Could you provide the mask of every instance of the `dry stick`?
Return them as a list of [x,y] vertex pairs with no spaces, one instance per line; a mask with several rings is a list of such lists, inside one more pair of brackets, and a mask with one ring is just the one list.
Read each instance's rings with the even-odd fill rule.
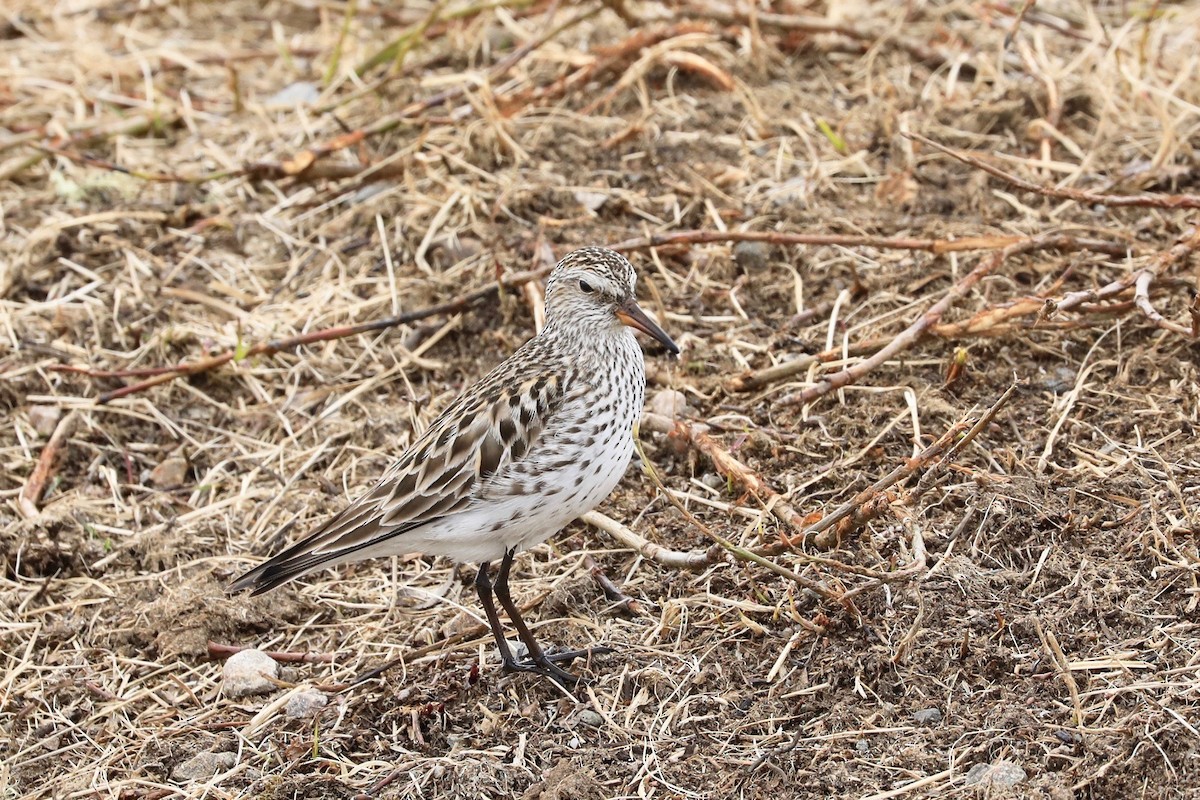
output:
[[[157,128],[165,128],[175,125],[180,119],[178,114],[152,111],[108,121],[93,126],[80,129],[62,144],[79,146],[122,135],[135,136]],[[45,137],[44,128],[15,135],[0,141],[0,152],[22,145],[31,144]],[[9,162],[0,169],[0,181],[8,180],[23,170],[44,160],[47,154],[42,151],[16,164]]]
[[1001,179],[1018,188],[1052,198],[1072,200],[1078,202],[1116,207],[1145,207],[1169,209],[1186,208],[1200,208],[1200,195],[1191,194],[1173,195],[1150,194],[1124,195],[1113,195],[1073,189],[1045,186],[1028,181],[1004,171],[979,158],[943,145],[920,134],[908,132],[904,135],[917,140],[960,161]]
[[262,342],[242,351],[237,349],[193,362],[176,365],[167,371],[146,380],[100,395],[97,404],[105,404],[115,399],[137,393],[178,378],[208,371],[234,360],[241,360],[249,356],[269,355],[316,342],[335,340],[364,333],[382,330],[437,315],[456,313],[478,305],[496,295],[503,289],[513,288],[533,280],[537,280],[549,273],[549,267],[513,274],[449,301],[395,316],[362,324],[324,329],[285,339]]
[[1070,668],[1070,664],[1057,639],[1052,630],[1044,628],[1040,620],[1034,617],[1035,629],[1045,649],[1058,668],[1071,696],[1074,711],[1073,716],[1073,721],[1076,726],[1082,727],[1084,723],[1084,717],[1078,687]]
[[72,411],[60,420],[43,450],[29,478],[18,495],[17,505],[24,516],[31,519],[39,514],[38,504],[46,485],[54,472],[55,460],[64,443],[70,437],[79,419],[77,412]]
[[[766,557],[741,547],[719,535],[693,515],[665,486],[652,463],[647,457],[635,433],[634,445],[643,463],[645,469],[662,494],[683,516],[706,536],[739,560],[757,564],[780,576],[791,580],[807,592],[835,602],[840,602],[842,596],[822,583],[808,579],[770,560]],[[812,624],[800,623],[807,627]]]
[[680,551],[672,550],[648,541],[627,527],[597,511],[590,511],[581,516],[580,520],[606,533],[620,544],[639,553],[643,557],[670,569],[691,570],[702,569],[717,562],[721,550],[715,546],[704,551]]
[[[967,430],[967,424],[963,422],[953,426],[913,458],[908,459],[818,522],[808,527],[798,536],[789,541],[771,545],[760,551],[765,555],[774,555],[796,546],[811,544],[822,549],[828,549],[835,545],[837,538],[848,530],[857,527],[880,513],[882,507],[879,502],[883,492],[926,468],[932,460],[949,450],[957,436]],[[839,532],[830,531],[837,524]]]
[[[753,24],[759,27],[791,32],[819,34],[824,33],[838,34],[859,42],[888,41],[928,66],[939,66],[951,60],[949,56],[918,43],[900,40],[892,36],[885,37],[815,16],[805,16],[757,11],[752,13],[724,4],[701,7],[686,7],[683,12],[691,16],[703,16],[725,24]],[[970,64],[963,64],[964,69],[974,69]]]
[[971,237],[957,240],[840,234],[807,234],[771,231],[723,231],[690,230],[659,233],[623,241],[609,247],[622,252],[674,245],[689,245],[719,242],[753,241],[781,245],[840,246],[925,251],[937,254],[975,250],[987,250],[1001,248],[1025,241],[1028,237],[1012,236],[993,236]]
[[1134,298],[1137,308],[1155,325],[1166,330],[1190,337],[1195,335],[1192,329],[1166,319],[1153,307],[1149,294],[1150,287],[1156,277],[1154,273],[1149,270],[1142,270],[1138,274],[1135,284],[1135,293]]
[[[897,467],[818,522],[805,530],[800,538],[801,543],[811,543],[823,549],[831,548],[839,538],[878,515],[887,504],[881,501],[884,491],[918,473],[923,473],[916,486],[904,499],[904,505],[912,506],[948,467],[952,458],[979,435],[994,419],[1000,410],[1008,403],[1018,386],[1015,382],[975,421],[963,420],[953,426],[916,456]],[[776,545],[763,551],[764,555],[773,555],[780,546]],[[832,566],[838,566],[826,559],[813,559],[816,563]],[[939,461],[929,468],[930,461],[940,456]],[[836,525],[837,531],[828,530]]]
[[582,563],[605,594],[606,598],[614,603],[616,607],[633,616],[641,616],[646,613],[638,600],[627,595],[610,579],[601,567],[590,554],[586,554]]
[[935,325],[946,311],[980,281],[995,270],[1013,255],[1045,248],[1074,249],[1085,248],[1094,249],[1097,243],[1062,234],[1050,234],[1032,238],[1012,244],[984,259],[970,272],[953,285],[944,297],[931,307],[907,328],[896,335],[890,343],[871,356],[840,371],[826,376],[815,385],[779,398],[778,402],[784,404],[807,404],[831,392],[856,382],[882,364],[910,347],[929,333],[931,327]]
[[550,84],[518,92],[496,100],[502,108],[510,108],[514,105],[547,104],[552,100],[588,82],[594,77],[605,73],[644,49],[660,42],[686,33],[711,32],[711,26],[706,23],[685,22],[667,27],[643,27],[635,29],[627,38],[613,45],[594,46],[589,50],[597,57],[593,60]]
[[[579,12],[561,24],[549,29],[542,35],[518,48],[490,68],[488,72],[488,79],[494,79],[502,76],[528,55],[561,33],[597,14],[604,7],[598,4]],[[417,114],[445,104],[466,94],[468,86],[460,85],[411,104],[393,114],[382,117],[363,130],[366,136],[374,136],[390,131]]]
[[[278,662],[285,663],[328,663],[333,662],[339,654],[329,653],[267,651],[266,655]],[[238,652],[248,649],[254,649],[247,646],[221,644],[210,640],[207,643],[207,653],[209,658],[215,660],[227,659]]]
[[[1057,311],[1069,311],[1085,303],[1105,300],[1123,293],[1135,284],[1141,272],[1131,273],[1096,290],[1083,290],[1070,293],[1056,301],[1047,301],[1046,313],[1051,314]],[[1173,247],[1156,255],[1152,264],[1143,270],[1152,272],[1156,277],[1163,275],[1169,269],[1200,248],[1200,225],[1185,232]]]
[[805,526],[802,516],[759,476],[749,467],[738,460],[707,434],[701,426],[693,425],[683,420],[671,419],[654,413],[644,413],[641,422],[646,429],[682,439],[707,457],[721,475],[755,496],[776,518],[799,531]]
[[[1117,296],[1130,287],[1121,282],[1115,282],[1099,292],[1091,290],[1068,295],[1067,299],[1079,295],[1069,306],[1062,306],[1062,302],[1044,298],[1021,298],[1008,305],[986,308],[970,319],[952,323],[933,324],[926,333],[945,339],[952,339],[967,336],[978,337],[1003,335],[1013,329],[1005,324],[1016,318],[1046,314],[1061,306],[1063,310],[1077,310],[1081,313],[1123,313],[1130,308],[1119,305],[1080,308],[1083,301],[1106,299]],[[844,348],[840,346],[813,354],[808,354],[734,377],[725,383],[725,388],[731,392],[754,391],[804,372],[815,364],[826,363],[872,351],[893,341],[892,336],[880,336],[854,343]],[[1124,246],[1118,243],[1086,242],[1088,248],[1111,253]]]

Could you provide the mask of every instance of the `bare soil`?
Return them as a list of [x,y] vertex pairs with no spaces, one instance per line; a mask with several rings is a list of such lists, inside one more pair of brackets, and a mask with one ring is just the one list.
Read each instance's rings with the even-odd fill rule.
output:
[[[453,798],[1200,797],[1200,408],[1196,241],[1200,136],[1200,3],[769,3],[748,15],[704,3],[254,3],[16,2],[0,18],[0,652],[0,795],[7,798]],[[513,585],[541,639],[565,648],[603,642],[616,650],[579,667],[591,681],[573,694],[528,675],[503,675],[471,586],[473,568],[415,555],[329,570],[254,599],[224,593],[229,579],[304,533],[370,483],[454,394],[534,333],[539,300],[530,283],[399,326],[246,356],[256,344],[420,310],[552,262],[578,245],[622,243],[640,272],[643,302],[685,348],[678,362],[647,342],[650,395],[677,389],[688,401],[680,416],[781,496],[750,492],[689,436],[643,430],[644,451],[685,516],[637,463],[601,511],[648,541],[676,551],[713,554],[697,571],[662,564],[580,522],[519,559]],[[295,654],[272,694],[229,699],[209,643]],[[997,237],[1057,234],[1071,241],[1005,257],[894,356],[865,363],[1000,250]],[[846,245],[695,240],[649,247],[638,237],[698,230],[860,236]],[[232,361],[103,402],[99,399],[148,376],[86,373],[168,367],[236,350]],[[1016,381],[1014,394],[949,461],[911,459],[945,432],[977,419]],[[905,136],[918,133],[1037,186],[1135,198],[1110,203],[1029,190]],[[701,527],[829,590],[829,600],[771,569],[714,547]],[[825,547],[800,532],[855,497],[858,513]],[[288,718],[286,699],[311,686],[329,697],[317,717]],[[631,614],[607,597],[583,561],[588,553],[643,613]],[[826,350],[829,358],[746,389],[744,376]],[[877,492],[870,484],[908,462],[917,474]],[[865,364],[847,385],[821,388],[822,378]],[[201,755],[214,753],[212,777],[187,777]],[[360,675],[407,654],[408,660],[347,689]],[[43,491],[26,493],[49,446]],[[1098,292],[1060,313],[1055,303],[1089,289]],[[946,243],[970,236],[990,241],[956,252]],[[904,249],[897,239],[935,239],[939,247]],[[1013,783],[978,778],[997,764]]]

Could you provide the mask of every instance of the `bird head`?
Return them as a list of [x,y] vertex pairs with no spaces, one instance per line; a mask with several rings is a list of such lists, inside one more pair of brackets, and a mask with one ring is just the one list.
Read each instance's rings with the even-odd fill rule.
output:
[[635,294],[637,274],[630,262],[617,252],[602,247],[587,247],[570,252],[554,268],[547,283],[546,296],[547,322],[566,315],[605,327],[628,326],[651,336],[675,355],[679,355],[680,348],[637,304]]

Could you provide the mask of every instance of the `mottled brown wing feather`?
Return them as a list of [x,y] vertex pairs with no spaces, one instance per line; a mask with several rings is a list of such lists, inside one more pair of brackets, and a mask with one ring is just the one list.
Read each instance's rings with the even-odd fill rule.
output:
[[[529,369],[529,375],[513,375],[498,368],[444,410],[424,433],[384,475],[376,485],[305,538],[235,581],[230,590],[249,588],[262,592],[321,565],[467,508],[492,478],[522,460],[534,449],[547,421],[563,403],[563,375],[546,374],[543,363],[540,370]],[[537,359],[516,362],[537,365]]]

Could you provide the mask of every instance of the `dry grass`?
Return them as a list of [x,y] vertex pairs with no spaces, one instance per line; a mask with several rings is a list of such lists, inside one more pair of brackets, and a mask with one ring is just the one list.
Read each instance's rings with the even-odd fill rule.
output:
[[[1200,780],[1200,466],[1195,234],[1200,138],[1200,7],[1195,3],[834,3],[782,3],[744,15],[721,3],[480,3],[165,3],[8,3],[0,22],[0,398],[8,409],[0,440],[0,712],[3,797],[890,797],[988,794],[965,778],[972,765],[1011,760],[1027,773],[1012,794],[1028,797],[1195,797]],[[255,600],[224,596],[226,580],[319,520],[371,480],[445,401],[533,332],[539,295],[514,286],[416,322],[244,358],[246,347],[419,310],[548,264],[574,246],[693,231],[663,245],[629,242],[649,305],[686,349],[678,364],[651,353],[652,386],[686,394],[688,429],[651,418],[642,440],[678,509],[636,468],[603,509],[619,538],[579,524],[521,559],[516,590],[544,640],[618,648],[590,667],[595,682],[570,697],[546,682],[501,675],[464,568],[414,557],[342,568]],[[316,656],[288,664],[276,695],[228,700],[208,641]],[[1010,401],[947,461],[919,460],[890,487],[863,491],[948,430],[964,430],[1017,379]],[[155,371],[229,351],[237,359],[99,404],[96,398],[148,375],[94,376],[62,368]],[[282,714],[292,686],[323,686],[332,700],[314,722]],[[211,780],[181,780],[176,767],[200,753],[231,753]],[[802,532],[854,497],[828,541]],[[769,232],[767,242],[713,241],[711,232]],[[644,616],[595,581],[587,555]],[[334,690],[393,658],[403,663],[354,687]],[[305,104],[279,102],[279,91],[310,83]],[[1096,202],[1098,195],[1175,197],[1166,202]],[[958,161],[907,134],[920,134],[967,157]],[[54,445],[55,410],[72,414]]]

